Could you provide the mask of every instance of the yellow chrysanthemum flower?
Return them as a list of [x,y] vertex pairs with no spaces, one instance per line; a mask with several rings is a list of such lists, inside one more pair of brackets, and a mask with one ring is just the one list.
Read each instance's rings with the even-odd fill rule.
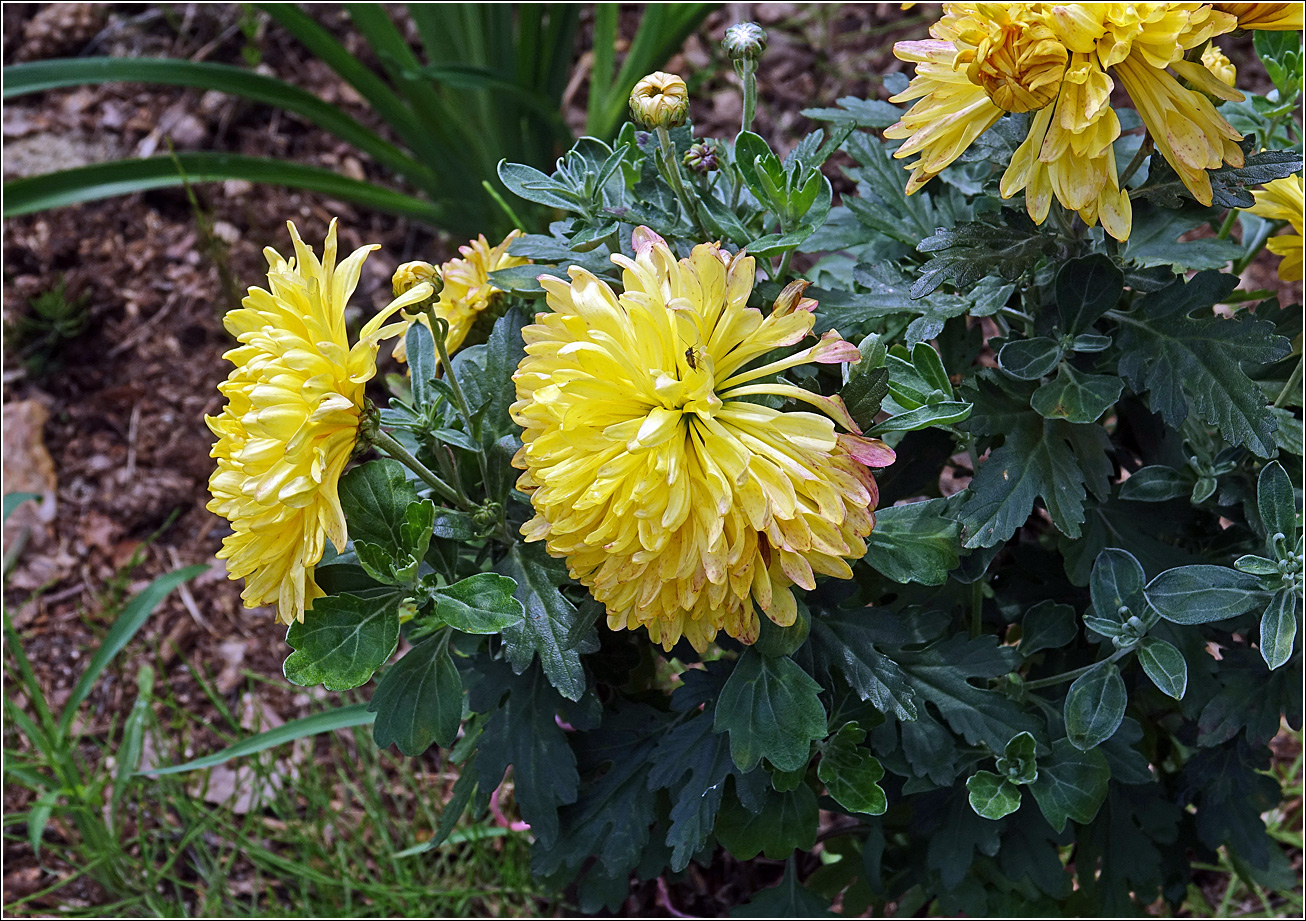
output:
[[1269,250],[1282,258],[1278,271],[1279,278],[1284,281],[1299,281],[1303,279],[1303,222],[1306,209],[1306,197],[1303,192],[1303,177],[1299,173],[1286,178],[1272,181],[1262,189],[1253,192],[1256,204],[1247,211],[1269,220],[1280,220],[1289,222],[1294,232],[1271,237],[1266,245]]
[[632,120],[641,128],[646,130],[660,127],[670,129],[683,125],[687,119],[689,108],[689,97],[686,82],[677,75],[658,71],[650,74],[639,81],[632,90],[628,102]]
[[1028,214],[1039,223],[1046,219],[1052,196],[1092,225],[1100,221],[1112,237],[1127,239],[1132,217],[1127,192],[1120,187],[1112,145],[1120,133],[1119,120],[1109,105],[1116,78],[1127,91],[1160,151],[1200,202],[1211,204],[1211,187],[1206,171],[1223,165],[1242,166],[1241,136],[1221,117],[1209,98],[1240,100],[1244,97],[1204,65],[1185,59],[1185,52],[1237,27],[1236,17],[1200,3],[1084,4],[1020,3],[951,3],[931,30],[932,41],[897,43],[895,55],[918,66],[909,88],[890,101],[921,100],[884,134],[907,140],[893,156],[901,159],[919,153],[906,189],[911,194],[953,161],[1005,112],[1034,111],[1029,132],[1002,179],[1001,192],[1007,198],[1025,189]]
[[1249,30],[1297,31],[1303,30],[1303,4],[1299,2],[1287,2],[1283,3],[1216,3],[1212,5],[1219,11],[1236,16],[1239,28]]
[[[624,269],[622,294],[581,267],[570,268],[571,281],[541,276],[551,310],[523,329],[526,355],[514,376],[518,399],[511,409],[524,443],[513,464],[525,470],[517,486],[529,494],[536,515],[521,528],[526,540],[541,540],[605,606],[612,629],[645,628],[668,651],[683,635],[702,651],[720,629],[747,644],[759,636],[758,608],[780,626],[791,625],[798,611],[790,586],[814,587],[815,572],[849,579],[848,560],[863,557],[879,492],[867,466],[885,467],[894,453],[876,439],[863,438],[841,401],[767,379],[798,364],[855,362],[858,350],[832,332],[796,354],[750,368],[755,359],[805,338],[813,330],[815,301],[801,297],[805,282],[786,287],[768,316],[746,305],[754,283],[754,258],[705,243],[679,262],[659,236],[643,226],[634,232],[635,258],[611,256]],[[778,411],[748,398],[774,396],[801,400],[824,413]]]
[[[529,259],[508,255],[509,246],[523,234],[520,230],[513,230],[497,246],[491,247],[483,234],[458,249],[461,255],[443,264],[438,271],[444,285],[434,306],[436,315],[450,323],[445,346],[451,355],[462,345],[479,315],[501,291],[489,282],[489,272],[527,264]],[[426,279],[422,266],[434,272],[434,268],[422,263],[407,263],[396,272],[394,282],[396,293],[408,285]],[[393,350],[393,357],[400,361],[406,361],[406,342],[401,335]],[[417,317],[429,330],[431,321],[423,314]]]
[[403,330],[405,323],[382,324],[395,313],[429,295],[430,286],[418,286],[389,305],[363,327],[359,341],[350,348],[344,322],[344,309],[358,282],[364,260],[377,245],[361,247],[337,266],[336,221],[331,221],[321,262],[301,239],[293,223],[288,224],[296,255],[288,260],[269,247],[266,251],[269,290],[250,288],[241,308],[227,313],[223,324],[241,344],[223,355],[236,366],[218,389],[229,400],[220,415],[205,420],[218,439],[210,455],[219,463],[208,484],[213,497],[206,508],[230,521],[234,532],[225,538],[218,557],[226,559],[230,578],[246,578],[242,599],[248,608],[275,603],[281,622],[299,621],[322,593],[311,572],[323,554],[327,536],[340,551],[347,542],[346,524],[338,496],[338,483],[358,437],[365,382],[374,375],[378,342]]

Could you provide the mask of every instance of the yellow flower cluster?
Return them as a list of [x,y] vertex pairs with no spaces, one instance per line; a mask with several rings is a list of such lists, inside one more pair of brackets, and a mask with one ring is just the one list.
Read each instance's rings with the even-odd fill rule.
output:
[[[458,249],[462,258],[455,258],[443,264],[438,271],[428,263],[412,262],[400,266],[393,278],[394,291],[397,296],[414,285],[438,277],[443,279],[443,287],[434,306],[435,315],[450,323],[445,345],[450,355],[462,345],[480,313],[485,310],[500,291],[489,282],[489,272],[525,264],[530,260],[508,254],[509,246],[523,234],[515,229],[499,245],[491,247],[483,234]],[[406,361],[406,343],[401,335],[393,350],[393,357],[400,361]],[[416,318],[430,329],[430,321],[424,313]]]
[[1289,221],[1293,232],[1272,237],[1266,245],[1269,250],[1282,258],[1278,270],[1279,278],[1284,281],[1299,281],[1303,279],[1303,222],[1306,209],[1306,197],[1303,192],[1303,178],[1299,173],[1290,177],[1273,181],[1267,184],[1264,189],[1253,192],[1256,204],[1248,211],[1269,220]]
[[[1020,3],[949,3],[929,40],[897,43],[894,54],[917,67],[909,87],[890,101],[920,100],[884,135],[905,140],[894,157],[921,156],[910,164],[909,195],[939,173],[1006,112],[1033,112],[1029,131],[1001,179],[1001,194],[1008,198],[1024,190],[1027,212],[1039,224],[1046,219],[1053,196],[1091,226],[1099,222],[1116,239],[1128,239],[1133,216],[1127,191],[1121,188],[1113,146],[1122,129],[1110,98],[1118,83],[1132,100],[1157,147],[1198,201],[1210,205],[1212,192],[1207,171],[1225,165],[1242,166],[1241,135],[1218,113],[1211,99],[1241,100],[1244,96],[1232,88],[1233,68],[1209,40],[1238,28],[1301,28],[1301,4],[1102,3],[1088,4]],[[1207,45],[1201,64],[1185,59],[1188,50]]]
[[331,221],[321,262],[301,239],[293,223],[288,225],[296,254],[289,260],[267,247],[269,289],[251,288],[240,309],[229,312],[223,323],[240,344],[223,356],[236,366],[219,390],[229,401],[218,416],[205,419],[218,440],[211,452],[218,465],[210,480],[211,499],[206,508],[230,520],[233,530],[217,555],[227,560],[230,579],[246,578],[242,599],[248,608],[276,603],[281,622],[299,621],[322,593],[313,578],[313,569],[323,556],[327,536],[339,551],[347,544],[346,523],[337,493],[338,481],[357,441],[366,381],[374,376],[378,342],[405,329],[405,322],[382,325],[393,315],[430,295],[430,285],[417,285],[363,325],[359,341],[350,347],[343,319],[346,305],[357,285],[365,258],[377,245],[361,247],[337,265],[336,221]]
[[[786,287],[767,316],[746,305],[754,283],[754,258],[705,243],[679,261],[660,237],[643,226],[634,232],[634,258],[611,256],[623,270],[622,294],[581,267],[570,268],[570,282],[542,275],[550,309],[523,330],[526,355],[514,376],[518,399],[511,409],[524,443],[513,464],[525,470],[517,486],[530,495],[536,515],[521,528],[526,540],[541,540],[606,607],[612,629],[646,628],[668,651],[683,636],[702,651],[720,629],[747,644],[756,641],[760,628],[757,608],[782,627],[794,623],[798,609],[790,587],[814,588],[815,573],[850,578],[848,560],[863,557],[879,492],[867,466],[885,467],[894,453],[876,439],[863,438],[841,401],[771,380],[777,373],[809,362],[838,363],[858,360],[858,350],[832,332],[795,354],[752,367],[757,358],[805,339],[813,330],[815,301],[802,297],[803,282]],[[756,401],[771,396],[800,400],[822,412],[782,412]]]

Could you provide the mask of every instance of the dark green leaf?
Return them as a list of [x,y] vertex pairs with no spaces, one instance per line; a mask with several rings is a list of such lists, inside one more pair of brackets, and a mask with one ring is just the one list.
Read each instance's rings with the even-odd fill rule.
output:
[[1100,253],[1069,260],[1058,270],[1054,286],[1055,298],[1063,329],[1067,333],[1075,334],[1087,329],[1108,310],[1116,306],[1123,294],[1124,275],[1111,259]]
[[1067,736],[1074,746],[1082,751],[1093,749],[1114,734],[1121,722],[1127,702],[1127,691],[1115,663],[1104,662],[1077,678],[1071,685],[1065,701],[1064,714]]
[[1015,280],[1028,271],[1042,258],[1053,253],[1056,245],[1053,238],[1039,230],[1024,214],[1003,209],[1004,225],[968,222],[958,224],[952,229],[939,230],[919,243],[917,250],[932,256],[911,290],[911,297],[916,298],[931,293],[947,280],[957,289],[964,290],[988,275],[997,274],[1008,280]]
[[396,649],[399,633],[398,594],[389,593],[369,598],[346,594],[317,599],[303,621],[292,624],[285,640],[295,651],[284,662],[284,676],[294,684],[306,687],[321,684],[331,691],[347,690],[365,684]]
[[1296,650],[1298,595],[1292,588],[1285,588],[1273,596],[1260,621],[1260,653],[1271,670],[1276,669],[1285,664]]
[[1019,788],[1006,779],[988,771],[978,771],[965,782],[969,792],[968,800],[975,813],[984,819],[997,820],[1016,811],[1020,807],[1021,797]]
[[477,683],[471,687],[470,704],[474,711],[488,714],[473,764],[480,788],[486,792],[498,787],[509,764],[513,767],[514,797],[534,835],[544,848],[552,848],[559,836],[558,808],[577,801],[579,782],[576,759],[565,733],[555,719],[564,702],[539,668],[529,667],[518,677],[504,664],[496,668],[482,667]]
[[1118,497],[1126,500],[1144,502],[1159,502],[1186,496],[1190,493],[1192,486],[1191,479],[1175,469],[1160,464],[1141,468],[1121,484]]
[[996,854],[1000,846],[1001,826],[992,821],[980,818],[957,789],[949,799],[946,815],[942,823],[930,836],[926,854],[927,865],[941,874],[943,884],[946,889],[955,889],[966,875],[975,859],[976,851],[989,856]]
[[1285,701],[1300,699],[1301,673],[1294,669],[1277,669],[1268,674],[1262,656],[1252,650],[1235,647],[1224,649],[1217,677],[1220,689],[1203,708],[1198,720],[1198,745],[1205,747],[1221,745],[1243,732],[1248,742],[1255,746],[1265,745],[1279,732]]
[[368,705],[368,710],[377,714],[373,729],[374,742],[382,749],[394,743],[408,757],[420,756],[433,742],[443,748],[452,746],[457,736],[463,709],[463,687],[461,678],[447,650],[447,644],[438,637],[433,637],[414,647],[385,672]]
[[523,606],[515,596],[517,585],[510,578],[492,573],[479,573],[443,588],[435,593],[436,615],[447,624],[464,633],[477,634],[496,634],[521,621],[523,617]]
[[1232,445],[1245,445],[1261,457],[1274,452],[1273,421],[1264,398],[1242,367],[1265,365],[1287,355],[1288,341],[1274,334],[1273,327],[1243,311],[1234,318],[1205,317],[1191,320],[1186,314],[1199,307],[1209,307],[1228,296],[1238,278],[1204,271],[1185,283],[1182,279],[1143,300],[1144,310],[1135,310],[1119,332],[1120,372],[1135,393],[1149,392],[1149,404],[1170,426],[1178,428],[1189,414],[1189,401],[1203,420],[1216,426]]
[[1040,722],[999,692],[970,685],[968,678],[993,678],[1010,673],[1018,658],[1014,649],[999,646],[996,637],[988,636],[970,639],[964,635],[954,635],[922,650],[897,652],[894,657],[916,694],[934,704],[952,729],[973,745],[986,744],[992,751],[1000,751],[1013,736],[1025,731],[1036,733],[1041,731]]
[[[1123,258],[1139,267],[1168,267],[1177,272],[1223,269],[1227,263],[1241,255],[1240,247],[1234,241],[1211,238],[1188,240],[1178,239],[1203,220],[1206,209],[1192,208],[1173,210],[1171,206],[1155,207],[1140,202],[1135,204],[1130,237],[1124,248]],[[1161,188],[1151,187],[1149,193],[1160,196],[1168,194],[1172,190],[1180,195],[1188,195],[1182,184],[1176,176],[1173,183]],[[1184,204],[1183,199],[1175,197],[1174,207]],[[1160,159],[1153,157],[1153,165]]]
[[1227,567],[1201,564],[1174,568],[1161,573],[1146,586],[1145,598],[1162,617],[1177,624],[1203,624],[1227,619],[1242,614],[1264,599],[1259,579]]
[[1137,650],[1139,660],[1146,674],[1162,692],[1177,700],[1184,696],[1187,685],[1187,664],[1181,652],[1168,642],[1155,637],[1148,636],[1143,638]]
[[1037,604],[1026,613],[1022,626],[1022,635],[1019,648],[1022,656],[1030,656],[1041,650],[1062,647],[1072,641],[1078,633],[1074,609],[1069,606],[1046,600]]
[[1275,180],[1287,178],[1303,170],[1303,158],[1301,152],[1294,150],[1266,150],[1247,154],[1241,167],[1224,166],[1209,173],[1212,189],[1212,204],[1218,208],[1237,208],[1246,209],[1254,206],[1256,200],[1249,188],[1263,185]]
[[1051,758],[1040,763],[1038,779],[1029,788],[1049,824],[1058,832],[1064,830],[1067,818],[1084,825],[1092,822],[1106,796],[1111,772],[1104,754],[1098,748],[1084,751],[1067,739],[1058,739],[1053,743]]
[[1261,576],[1280,576],[1277,565],[1273,560],[1263,557],[1249,554],[1241,557],[1233,563],[1234,568],[1240,572]]
[[1070,347],[1073,351],[1079,353],[1096,353],[1106,350],[1112,343],[1112,337],[1086,333],[1075,336]]
[[347,519],[350,538],[364,541],[382,548],[392,556],[398,555],[404,548],[402,526],[408,506],[418,501],[416,491],[403,466],[393,459],[383,458],[356,467],[346,473],[340,480],[339,493],[341,504]]
[[1061,420],[1046,420],[1031,412],[1010,430],[1004,442],[979,468],[962,505],[960,519],[964,548],[990,547],[1008,540],[1028,519],[1036,499],[1042,497],[1055,527],[1069,537],[1079,537],[1085,516],[1086,485],[1096,495],[1105,495],[1110,464],[1105,457],[1106,433],[1097,425],[1075,425]]
[[589,633],[576,638],[572,635],[578,616],[576,609],[557,589],[567,579],[536,545],[516,544],[499,565],[500,572],[517,583],[516,598],[524,607],[525,617],[521,623],[504,628],[503,636],[509,660],[518,673],[525,670],[537,653],[549,680],[569,700],[579,700],[586,690],[585,672],[579,656],[582,651],[593,651],[596,647]]
[[1257,488],[1257,503],[1267,538],[1273,538],[1276,532],[1292,539],[1298,532],[1296,501],[1291,481],[1281,465],[1276,461],[1265,466],[1259,474]]
[[822,753],[818,768],[818,776],[834,799],[851,812],[882,816],[887,807],[887,797],[877,783],[884,776],[884,769],[870,751],[860,746],[865,738],[865,732],[855,722],[845,724],[822,745]]
[[1123,380],[1113,375],[1086,374],[1076,371],[1070,364],[1062,364],[1055,378],[1038,389],[1031,399],[1031,405],[1041,416],[1051,419],[1063,419],[1072,423],[1092,423],[1099,419],[1118,399],[1123,388]]
[[998,363],[1004,372],[1019,380],[1037,380],[1051,372],[1057,365],[1063,354],[1060,344],[1056,340],[1045,337],[1008,341],[1000,350],[998,356]]
[[801,115],[816,121],[828,122],[837,125],[851,125],[856,127],[877,129],[887,127],[901,119],[902,110],[892,104],[876,99],[862,99],[846,95],[834,101],[839,108],[811,108],[802,110]]
[[826,735],[826,714],[819,698],[821,686],[788,657],[768,658],[748,649],[738,661],[719,697],[715,713],[715,731],[729,733],[732,759],[741,770],[749,771],[764,757],[780,771],[795,770],[808,762],[810,742]]
[[[1099,617],[1117,622],[1124,622],[1130,614],[1142,616],[1146,609],[1143,593],[1146,579],[1143,569],[1134,556],[1126,551],[1116,548],[1108,548],[1097,555],[1090,578],[1090,590],[1093,607]],[[1128,613],[1122,613],[1120,608],[1128,608]]]
[[905,721],[916,720],[917,706],[915,695],[906,677],[896,663],[875,648],[876,637],[867,621],[877,615],[871,609],[833,611],[821,617],[813,617],[808,644],[818,668],[828,673],[837,668],[863,701],[868,701],[878,709]]
[[893,432],[913,431],[934,426],[948,425],[963,421],[969,416],[972,408],[970,403],[956,401],[946,401],[920,407],[892,416],[873,426],[865,434],[875,436]]
[[801,885],[798,881],[795,862],[789,862],[779,885],[761,891],[748,902],[730,910],[729,916],[743,918],[797,918],[838,917],[830,910],[831,902]]
[[875,415],[879,412],[881,404],[888,391],[889,371],[881,367],[851,376],[839,393],[854,420],[865,430],[873,426]]
[[702,849],[711,834],[725,791],[727,778],[733,774],[737,779],[742,775],[731,761],[728,737],[714,731],[712,712],[708,711],[685,722],[663,735],[651,757],[653,764],[648,780],[651,789],[667,788],[673,803],[670,815],[672,823],[665,842],[672,848],[671,867],[676,873],[687,866],[692,855]]
[[733,798],[727,798],[719,813],[715,832],[719,841],[732,855],[741,860],[750,860],[760,853],[771,859],[785,859],[794,849],[809,850],[815,845],[818,831],[819,811],[816,796],[805,783],[784,794],[768,790],[762,810],[752,812]]
[[940,585],[947,581],[947,574],[959,564],[959,527],[957,522],[945,516],[946,500],[934,499],[876,510],[876,525],[867,541],[866,561],[875,569],[899,584],[913,582],[929,585]]

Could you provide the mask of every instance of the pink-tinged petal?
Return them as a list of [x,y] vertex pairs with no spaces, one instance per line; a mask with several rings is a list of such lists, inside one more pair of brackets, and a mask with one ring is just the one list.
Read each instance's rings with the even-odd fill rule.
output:
[[893,464],[896,460],[896,453],[884,443],[878,439],[846,434],[838,434],[838,440],[848,451],[852,457],[868,467],[882,468]]
[[656,245],[666,246],[665,240],[658,234],[648,227],[642,225],[635,228],[632,237],[633,248],[637,256],[649,255]]
[[[789,283],[779,294],[773,304],[772,311],[773,315],[782,316],[789,314],[800,308],[802,301],[809,300],[802,297],[803,293],[810,283],[800,279]],[[812,301],[813,309],[816,302]]]
[[839,363],[854,363],[860,360],[860,352],[856,346],[844,339],[835,331],[831,330],[821,337],[821,341],[810,350],[809,361],[826,364]]

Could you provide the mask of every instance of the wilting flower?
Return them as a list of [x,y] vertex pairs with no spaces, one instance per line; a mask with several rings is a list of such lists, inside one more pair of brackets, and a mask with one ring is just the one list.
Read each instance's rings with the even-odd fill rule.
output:
[[1299,2],[1288,2],[1284,3],[1214,3],[1215,9],[1236,16],[1239,28],[1249,30],[1298,31],[1303,30],[1303,4]]
[[1278,269],[1279,278],[1284,281],[1300,281],[1303,277],[1303,212],[1306,207],[1306,197],[1303,193],[1303,178],[1299,173],[1287,178],[1272,181],[1261,190],[1254,191],[1255,205],[1248,211],[1266,219],[1288,221],[1294,232],[1269,238],[1267,249],[1283,258]]
[[683,79],[676,75],[662,72],[654,72],[640,80],[633,89],[629,98],[629,106],[632,119],[639,128],[649,130],[660,127],[670,129],[683,125],[688,118],[689,102],[688,88]]
[[[850,578],[848,560],[863,557],[879,492],[867,466],[885,467],[894,453],[876,439],[863,438],[841,401],[770,379],[781,371],[811,362],[838,363],[858,360],[858,350],[832,332],[792,355],[750,368],[757,358],[800,341],[813,330],[815,301],[802,297],[802,281],[782,291],[769,316],[746,306],[754,281],[754,258],[705,243],[678,262],[662,238],[643,226],[634,232],[635,258],[611,256],[624,269],[622,294],[579,266],[570,268],[571,281],[541,276],[552,309],[523,330],[526,355],[514,376],[518,398],[511,411],[525,442],[513,463],[525,471],[517,486],[530,495],[536,515],[521,528],[526,540],[545,540],[549,553],[566,559],[570,572],[605,606],[612,629],[647,627],[651,638],[669,649],[684,635],[701,651],[720,630],[748,644],[760,635],[757,608],[782,627],[794,623],[797,611],[791,585],[813,589],[815,573]],[[803,401],[822,412],[782,412],[754,400],[778,396]]]
[[[507,254],[509,247],[523,232],[514,229],[498,246],[491,247],[483,234],[458,249],[462,256],[443,264],[438,271],[427,263],[406,263],[397,270],[393,279],[394,290],[397,296],[413,284],[434,281],[431,275],[444,281],[434,306],[435,315],[450,323],[445,343],[450,355],[461,346],[481,313],[502,290],[490,283],[488,275],[492,271],[526,264],[529,260]],[[393,350],[393,357],[400,361],[406,361],[406,341],[401,335]],[[430,321],[424,313],[415,318],[430,329]]]
[[206,508],[230,520],[233,530],[217,556],[226,559],[230,578],[246,578],[242,599],[249,608],[276,602],[279,619],[287,624],[300,619],[322,593],[313,579],[313,568],[323,555],[326,537],[341,551],[347,542],[346,524],[338,496],[338,482],[358,438],[365,382],[374,375],[378,342],[403,330],[404,323],[382,324],[395,313],[429,295],[429,286],[417,285],[366,323],[356,344],[350,348],[344,322],[344,309],[358,282],[364,260],[377,245],[361,247],[337,266],[336,221],[331,221],[321,263],[289,223],[295,256],[288,260],[267,247],[269,290],[251,288],[241,308],[228,313],[223,323],[241,344],[223,355],[236,366],[218,389],[229,401],[219,415],[205,420],[218,439],[210,455],[219,463],[208,484],[213,497]]
[[914,192],[958,157],[1006,112],[1033,112],[1029,131],[1002,178],[1001,193],[1007,198],[1024,189],[1028,214],[1037,222],[1045,221],[1053,195],[1091,226],[1099,221],[1116,239],[1127,239],[1133,218],[1127,192],[1120,188],[1113,146],[1122,129],[1110,101],[1117,80],[1129,94],[1162,156],[1171,164],[1197,200],[1209,205],[1213,199],[1207,171],[1225,165],[1242,166],[1241,136],[1220,116],[1209,98],[1242,100],[1229,83],[1218,50],[1208,51],[1207,66],[1185,59],[1185,53],[1238,26],[1236,17],[1199,3],[1151,3],[1145,4],[945,3],[945,16],[931,28],[932,40],[896,44],[895,55],[918,66],[909,88],[890,101],[919,100],[885,136],[907,139],[894,156],[901,159],[918,153],[906,191]]

